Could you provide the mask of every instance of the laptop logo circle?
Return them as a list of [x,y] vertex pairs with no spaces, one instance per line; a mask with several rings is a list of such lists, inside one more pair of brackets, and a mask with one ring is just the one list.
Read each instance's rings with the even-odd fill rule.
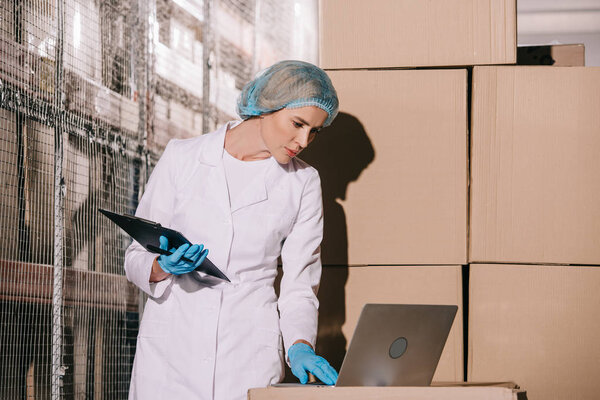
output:
[[400,357],[406,352],[408,343],[406,338],[404,337],[399,337],[392,343],[389,350],[389,354],[391,358],[395,359]]

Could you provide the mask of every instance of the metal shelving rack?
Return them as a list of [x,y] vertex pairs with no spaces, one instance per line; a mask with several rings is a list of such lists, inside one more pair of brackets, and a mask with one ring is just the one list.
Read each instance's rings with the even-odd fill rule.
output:
[[41,399],[83,398],[112,399],[127,397],[138,324],[145,298],[124,276],[123,257],[130,238],[96,212],[97,207],[133,213],[148,176],[169,139],[193,137],[212,130],[225,121],[235,118],[235,100],[240,90],[259,70],[280,59],[295,58],[291,29],[297,30],[298,11],[316,10],[316,0],[106,0],[9,0],[0,4],[0,189],[0,295],[0,399],[26,398]]

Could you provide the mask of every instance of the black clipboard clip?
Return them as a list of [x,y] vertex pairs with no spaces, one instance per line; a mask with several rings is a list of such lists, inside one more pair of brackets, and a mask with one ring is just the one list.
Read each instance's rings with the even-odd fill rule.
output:
[[[164,227],[159,223],[148,220],[127,214],[119,214],[100,208],[97,210],[107,217],[117,225],[150,252],[167,255],[172,255],[170,251],[161,249],[159,240],[160,236],[164,236],[169,240],[169,245],[177,248],[184,244],[191,244],[191,242],[187,239],[178,231]],[[201,265],[197,267],[194,271],[202,272],[225,281],[230,282],[226,275],[207,258],[205,258]],[[182,257],[183,261],[192,262],[188,258]]]

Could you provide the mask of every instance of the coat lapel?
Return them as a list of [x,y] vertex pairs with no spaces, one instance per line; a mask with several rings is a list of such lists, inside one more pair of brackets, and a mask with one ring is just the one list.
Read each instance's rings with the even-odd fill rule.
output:
[[231,121],[222,126],[212,134],[208,134],[205,145],[201,147],[198,158],[201,163],[209,167],[208,174],[205,181],[206,183],[202,190],[215,200],[217,204],[226,215],[230,215],[231,211],[229,199],[229,193],[222,159],[223,155],[224,147],[225,134],[228,128],[235,126],[237,121]]
[[[254,177],[250,183],[246,187],[241,194],[239,198],[236,199],[231,206],[231,211],[232,213],[243,208],[259,203],[268,199],[267,182],[267,176],[274,166],[272,161],[261,173]],[[271,160],[276,162],[272,157]]]
[[207,141],[201,150],[198,158],[201,163],[211,167],[209,174],[206,180],[206,185],[203,190],[212,195],[216,200],[221,208],[229,215],[236,211],[255,204],[268,200],[268,182],[274,171],[280,168],[279,163],[273,158],[266,169],[260,174],[256,176],[244,190],[238,199],[235,199],[233,206],[230,202],[229,193],[224,167],[223,158],[225,136],[227,129],[232,128],[242,122],[240,121],[230,121],[218,129],[215,134],[206,138]]

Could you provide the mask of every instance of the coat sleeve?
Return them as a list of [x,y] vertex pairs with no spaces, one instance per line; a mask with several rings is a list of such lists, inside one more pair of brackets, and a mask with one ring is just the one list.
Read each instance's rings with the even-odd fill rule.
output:
[[[170,140],[163,154],[156,165],[149,179],[142,197],[136,211],[135,215],[142,218],[157,222],[164,226],[169,226],[172,211],[174,207],[176,190],[176,172],[177,160],[175,140]],[[126,251],[124,265],[127,279],[136,285],[151,297],[158,298],[162,296],[173,279],[172,275],[162,281],[154,283],[149,282],[153,262],[157,255],[149,252],[134,239]]]
[[323,235],[323,222],[322,197],[320,179],[317,171],[313,169],[313,175],[306,181],[301,200],[300,209],[291,231],[284,242],[281,254],[283,269],[278,305],[280,313],[280,323],[286,354],[292,344],[299,339],[307,340],[314,348],[317,334],[318,314],[319,303],[316,295],[319,287],[321,272],[320,246]]

